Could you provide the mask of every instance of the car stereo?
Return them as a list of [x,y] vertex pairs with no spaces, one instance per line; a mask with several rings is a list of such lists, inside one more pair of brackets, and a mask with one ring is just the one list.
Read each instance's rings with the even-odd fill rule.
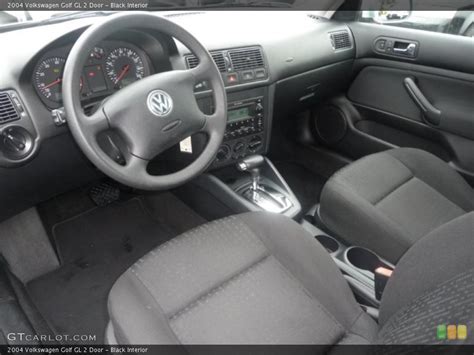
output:
[[228,116],[227,127],[224,139],[226,141],[246,136],[257,133],[262,132],[264,128],[264,114],[263,97],[258,97],[249,99],[231,102],[228,105]]
[[[265,109],[266,105],[266,100],[265,96],[260,94],[264,90],[254,90],[254,95],[250,96],[248,92],[233,93],[229,94],[227,125],[222,144],[217,153],[216,158],[212,166],[217,167],[234,164],[240,159],[246,156],[254,154],[264,154],[266,147],[266,126],[267,114]],[[212,98],[207,97],[198,100],[201,110],[207,114],[211,114],[214,110],[212,103]]]

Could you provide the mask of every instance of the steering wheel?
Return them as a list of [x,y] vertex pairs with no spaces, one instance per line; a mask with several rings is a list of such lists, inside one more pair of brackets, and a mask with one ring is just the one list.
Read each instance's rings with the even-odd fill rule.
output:
[[[200,42],[183,28],[164,18],[147,13],[113,14],[103,22],[91,26],[81,35],[72,48],[65,65],[62,84],[63,100],[69,127],[80,148],[98,169],[110,177],[126,185],[140,189],[149,190],[169,189],[184,183],[203,172],[211,163],[217,153],[225,132],[227,116],[227,103],[225,87],[221,75],[210,54]],[[79,91],[81,74],[87,58],[95,45],[116,32],[125,28],[157,30],[178,40],[196,55],[199,61],[199,66],[188,70],[174,70],[149,76],[124,87],[103,101],[95,112],[89,116],[84,113],[81,104]],[[185,168],[172,174],[155,176],[148,173],[147,167],[150,160],[187,137],[200,132],[205,133],[208,138],[207,145],[199,156]],[[97,137],[100,133],[107,130],[114,130],[122,137],[127,146],[127,152],[124,152],[126,163],[122,165],[111,159],[100,147]],[[214,112],[210,115],[206,115],[199,109],[194,93],[194,85],[205,80],[210,83],[213,92]]]

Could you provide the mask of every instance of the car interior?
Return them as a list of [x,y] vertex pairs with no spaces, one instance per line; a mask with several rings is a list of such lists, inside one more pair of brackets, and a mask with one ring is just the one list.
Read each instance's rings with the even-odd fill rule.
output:
[[341,1],[335,11],[208,11],[204,10],[67,14],[28,26],[0,11],[0,49],[0,295],[0,344],[316,344],[333,345],[474,344],[474,19],[472,7],[435,15],[423,22],[416,11],[381,12],[350,10]]

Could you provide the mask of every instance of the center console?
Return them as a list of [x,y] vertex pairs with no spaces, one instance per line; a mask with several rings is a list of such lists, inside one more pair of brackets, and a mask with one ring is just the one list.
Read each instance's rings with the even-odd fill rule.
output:
[[275,183],[275,179],[267,181],[262,178],[261,173],[266,164],[274,169],[270,162],[260,155],[255,155],[242,159],[237,165],[237,170],[250,173],[251,177],[251,182],[246,181],[240,186],[236,184],[234,191],[247,200],[265,211],[281,214],[284,214],[297,204],[296,198],[292,195],[291,190],[287,189],[283,186],[278,187]]
[[318,218],[318,205],[311,209],[302,222],[302,226],[327,250],[343,274],[354,293],[359,303],[367,309],[372,309],[373,313],[367,312],[377,319],[380,301],[384,286],[379,277],[379,269],[391,271],[395,269],[395,266],[372,251],[368,249],[358,246],[350,246],[341,241],[322,229],[320,220]]
[[[227,91],[227,125],[223,141],[214,160],[207,173],[200,176],[192,181],[198,187],[193,189],[193,197],[201,192],[200,201],[212,198],[212,205],[220,208],[209,218],[218,218],[224,215],[253,211],[266,211],[283,214],[292,218],[298,216],[301,211],[301,205],[283,178],[274,166],[265,156],[268,151],[273,112],[274,86],[267,83],[270,76],[261,48],[250,48],[225,50],[211,53],[222,74]],[[196,93],[201,110],[208,114],[213,113],[213,103],[208,91],[206,96],[206,85],[200,85]],[[188,57],[187,64],[190,69],[196,65],[195,57]]]
[[[228,92],[228,117],[225,135],[215,159],[207,173],[200,176],[192,181],[199,186],[193,190],[193,194],[202,193],[200,197],[201,201],[210,198],[214,200],[213,205],[222,206],[211,218],[221,217],[220,213],[232,214],[253,211],[267,211],[284,214],[292,218],[297,216],[301,211],[300,204],[288,185],[270,161],[264,157],[267,152],[271,133],[272,103],[271,86],[262,86],[245,90]],[[203,97],[198,100],[201,110],[206,113],[213,113],[212,99],[208,97]]]
[[224,143],[217,154],[216,165],[223,164],[243,158],[249,154],[259,153],[264,146],[265,117],[264,96],[260,96],[236,101],[228,103],[228,121],[226,131],[224,138]]
[[[261,87],[235,92],[228,92],[228,117],[226,130],[223,142],[220,147],[215,160],[210,169],[220,168],[231,165],[235,165],[241,159],[254,154],[265,154],[267,151],[271,127],[271,105],[269,91],[269,87]],[[198,100],[201,110],[206,113],[213,113],[213,106],[212,99],[207,96]]]

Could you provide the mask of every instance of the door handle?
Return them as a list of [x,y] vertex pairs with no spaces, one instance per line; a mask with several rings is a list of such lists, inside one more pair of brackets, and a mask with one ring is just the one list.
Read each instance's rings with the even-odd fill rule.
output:
[[439,125],[441,121],[442,113],[441,111],[432,105],[419,88],[416,83],[413,77],[408,77],[404,79],[404,85],[409,94],[414,101],[422,111],[425,119],[429,124],[435,125]]
[[393,50],[396,53],[403,54],[407,54],[407,53],[411,55],[414,54],[416,48],[416,44],[414,43],[410,43],[404,48],[394,47]]

